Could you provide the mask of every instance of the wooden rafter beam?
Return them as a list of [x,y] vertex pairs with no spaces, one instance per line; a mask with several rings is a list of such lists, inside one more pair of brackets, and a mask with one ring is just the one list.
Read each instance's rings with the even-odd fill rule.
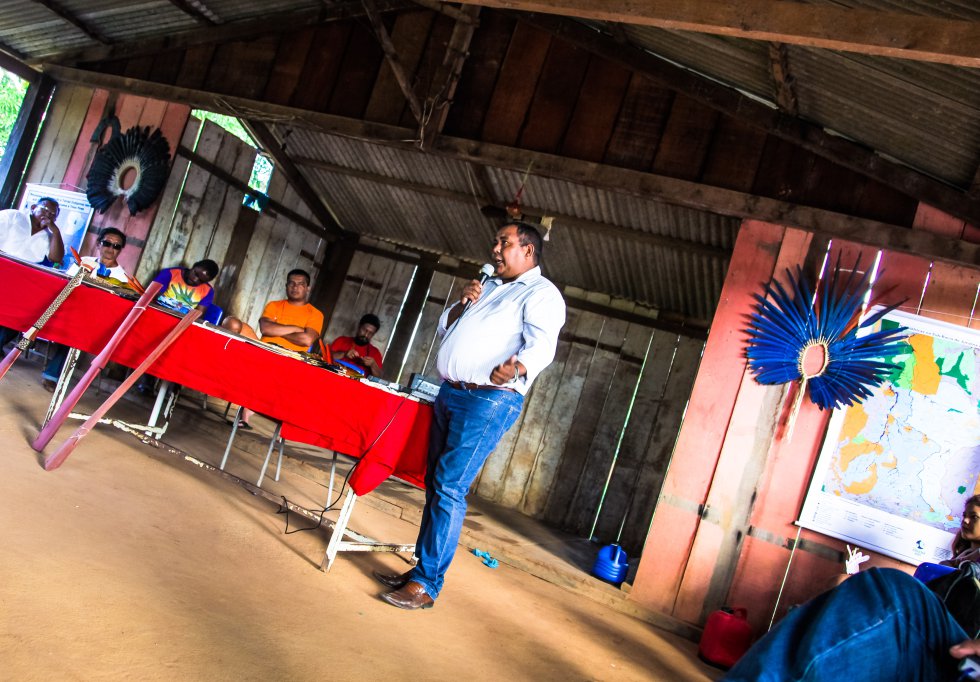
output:
[[[211,27],[194,29],[157,38],[142,38],[138,40],[103,47],[66,50],[33,58],[27,62],[34,65],[55,64],[70,66],[84,63],[159,55],[164,53],[201,45],[218,44],[239,40],[249,40],[273,34],[288,32],[333,21],[364,16],[363,6],[358,2],[336,4],[330,9],[307,10],[285,13],[254,20],[226,23]],[[415,6],[410,0],[374,0],[379,12],[395,11]]]
[[974,175],[969,191],[969,195],[974,198],[980,200],[980,167],[978,167]]
[[406,99],[413,116],[421,128],[425,122],[423,115],[423,107],[413,88],[406,70],[388,31],[383,23],[373,0],[361,0],[369,21],[385,55],[386,60],[398,85]]
[[466,22],[471,20],[468,14],[450,4],[444,3],[437,0],[415,0],[415,4],[440,13],[452,18],[458,22]]
[[12,73],[22,79],[32,83],[42,77],[40,72],[28,66],[21,60],[16,58],[0,43],[0,68]]
[[257,120],[249,120],[244,122],[252,136],[273,159],[277,168],[282,172],[299,197],[307,206],[315,217],[325,228],[336,236],[341,237],[347,233],[338,222],[334,214],[315,191],[283,148],[281,143],[265,123]]
[[[730,250],[703,244],[688,240],[668,237],[644,232],[611,224],[579,218],[555,212],[553,209],[522,206],[525,215],[540,216],[545,215],[554,216],[556,225],[572,227],[597,235],[612,235],[638,243],[659,248],[667,248],[717,258],[728,259],[731,254]],[[447,189],[380,175],[313,159],[298,157],[294,157],[294,162],[301,167],[313,168],[340,175],[354,177],[376,183],[450,200],[472,206],[474,199],[472,195]],[[496,208],[504,209],[502,205]]]
[[980,67],[980,23],[939,17],[860,9],[842,8],[826,4],[801,3],[789,0],[688,0],[684,2],[672,0],[520,0],[456,0],[461,3],[504,9],[712,34],[905,59],[949,64],[968,67]]
[[[176,153],[182,156],[232,187],[244,193],[257,199],[261,199],[265,196],[249,186],[244,182],[216,164],[182,145],[178,145]],[[266,210],[284,216],[318,236],[328,240],[337,239],[336,234],[331,230],[310,220],[288,207],[273,199],[269,198],[266,204]]]
[[447,46],[442,68],[437,71],[435,82],[443,84],[426,103],[426,117],[423,121],[420,136],[421,145],[424,150],[428,142],[442,131],[468,52],[471,41],[478,23],[479,6],[463,7],[462,13],[466,19],[457,20]]
[[215,25],[222,23],[220,18],[201,0],[169,0],[173,5],[199,23],[207,25]]
[[83,21],[66,9],[58,2],[54,0],[33,0],[34,2],[47,8],[53,13],[82,32],[91,39],[104,45],[108,45],[112,42],[99,31],[95,28]]
[[560,38],[645,76],[662,86],[681,93],[717,110],[818,155],[970,222],[980,224],[980,202],[957,189],[905,166],[886,160],[872,150],[830,133],[819,126],[783,113],[725,86],[708,80],[641,49],[619,45],[609,38],[577,22],[544,15],[521,17],[529,23]]
[[[0,41],[0,57],[10,61],[12,63],[21,64],[22,67],[26,64],[27,58],[23,53],[9,45],[6,42]],[[12,71],[12,69],[7,69]]]
[[[536,175],[562,180],[738,218],[752,218],[800,228],[814,233],[949,262],[975,266],[980,265],[980,244],[950,239],[931,233],[745,193],[652,174],[487,143],[442,136],[434,142],[431,153],[523,173],[531,162]],[[234,115],[243,110],[251,111],[250,118],[291,121],[316,131],[404,149],[414,149],[414,133],[405,128],[358,120],[230,96],[217,96],[208,92],[159,84],[121,76],[92,72],[60,66],[51,66],[44,70],[57,80],[122,91]]]
[[769,43],[769,53],[775,98],[777,105],[782,112],[791,116],[798,116],[799,112],[797,99],[793,76],[790,70],[788,52],[784,43]]
[[604,189],[723,215],[745,219],[753,218],[798,228],[833,238],[841,238],[869,245],[951,262],[980,266],[980,245],[946,238],[929,232],[910,229],[848,215],[688,181],[537,152],[468,140],[440,137],[433,146],[432,152],[522,173],[530,161],[536,175]]

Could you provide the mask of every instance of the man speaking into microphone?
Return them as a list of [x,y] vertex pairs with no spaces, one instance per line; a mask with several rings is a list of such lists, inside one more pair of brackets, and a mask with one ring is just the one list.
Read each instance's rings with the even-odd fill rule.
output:
[[565,304],[559,290],[541,274],[542,237],[534,225],[511,221],[498,230],[491,254],[493,277],[472,280],[463,288],[459,302],[444,312],[437,327],[441,342],[436,364],[443,382],[435,402],[425,480],[426,496],[416,548],[419,563],[405,574],[373,573],[377,579],[394,590],[381,595],[386,602],[403,609],[430,608],[441,592],[445,574],[454,556],[465,516],[467,491],[483,464],[507,430],[516,422],[532,382],[554,359],[559,332],[565,321]]

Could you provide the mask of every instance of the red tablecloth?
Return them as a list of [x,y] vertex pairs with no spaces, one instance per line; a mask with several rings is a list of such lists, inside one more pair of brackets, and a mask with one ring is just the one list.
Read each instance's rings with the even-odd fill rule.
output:
[[[357,495],[367,494],[392,473],[422,486],[432,407],[361,381],[348,378],[195,323],[149,369],[153,375],[247,407],[284,423],[283,438],[310,443],[363,459],[349,482]],[[84,284],[75,290],[43,329],[41,336],[92,353],[99,353],[134,303],[98,287]],[[64,276],[0,256],[0,325],[24,331],[32,325],[67,281]],[[175,314],[151,307],[143,314],[110,359],[135,368],[178,322]]]

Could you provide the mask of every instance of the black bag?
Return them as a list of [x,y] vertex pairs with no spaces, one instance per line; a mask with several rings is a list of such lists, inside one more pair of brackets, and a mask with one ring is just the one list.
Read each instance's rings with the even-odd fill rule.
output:
[[932,580],[926,584],[943,602],[948,611],[963,628],[971,639],[980,639],[980,564],[971,561],[964,564],[957,570]]

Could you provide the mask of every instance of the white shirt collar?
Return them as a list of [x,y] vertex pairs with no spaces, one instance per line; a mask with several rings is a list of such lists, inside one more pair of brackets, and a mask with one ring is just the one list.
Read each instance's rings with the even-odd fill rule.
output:
[[[510,282],[515,283],[529,284],[543,276],[539,265],[537,265],[523,273]],[[499,285],[504,283],[500,277],[491,278]]]

